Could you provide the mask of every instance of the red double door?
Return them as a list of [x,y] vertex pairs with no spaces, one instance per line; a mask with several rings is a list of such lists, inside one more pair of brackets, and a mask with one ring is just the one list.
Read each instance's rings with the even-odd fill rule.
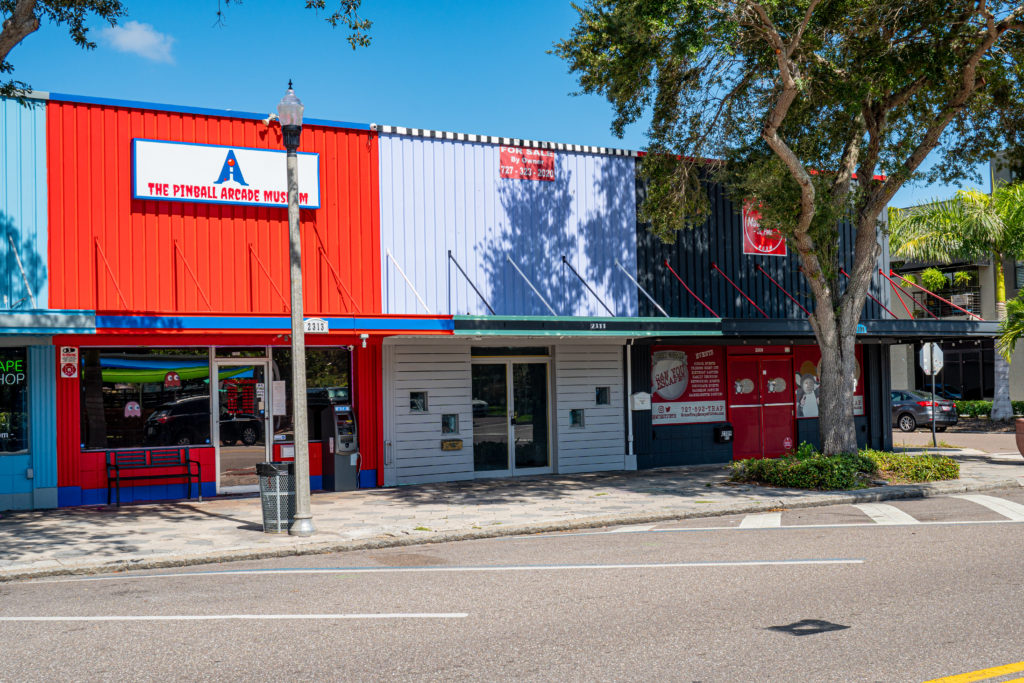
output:
[[734,430],[733,459],[741,459],[780,456],[795,445],[795,379],[791,357],[760,357],[750,358],[733,356],[728,359],[728,416]]

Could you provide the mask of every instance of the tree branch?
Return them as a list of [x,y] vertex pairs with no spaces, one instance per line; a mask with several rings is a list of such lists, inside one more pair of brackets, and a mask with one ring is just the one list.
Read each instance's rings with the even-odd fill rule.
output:
[[40,28],[40,22],[34,11],[38,0],[18,0],[10,17],[3,22],[0,34],[0,64],[4,63],[10,51],[26,37]]

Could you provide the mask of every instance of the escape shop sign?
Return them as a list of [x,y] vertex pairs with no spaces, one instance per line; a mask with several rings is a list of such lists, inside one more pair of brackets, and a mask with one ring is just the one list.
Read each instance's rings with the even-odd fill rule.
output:
[[743,244],[743,254],[748,255],[775,256],[787,256],[787,249],[785,239],[779,231],[760,227],[761,212],[756,204],[750,201],[745,201],[742,210]]
[[555,157],[554,152],[537,149],[518,147],[500,146],[499,172],[501,178],[547,181],[553,181],[555,177]]
[[[172,142],[141,139],[132,139],[132,197],[136,199],[283,207],[287,207],[287,172],[285,151]],[[319,180],[319,155],[300,152],[298,159],[299,202],[300,208],[315,209],[320,207]]]

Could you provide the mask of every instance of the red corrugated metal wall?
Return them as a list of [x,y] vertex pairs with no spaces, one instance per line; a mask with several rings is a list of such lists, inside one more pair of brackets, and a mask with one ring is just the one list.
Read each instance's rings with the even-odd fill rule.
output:
[[[166,313],[285,314],[289,292],[286,209],[137,200],[131,199],[131,139],[141,138],[283,150],[279,127],[270,128],[258,121],[100,105],[50,101],[47,112],[47,152],[49,195],[50,306],[57,308]],[[378,166],[377,135],[371,131],[305,126],[300,151],[319,153],[321,209],[302,211],[305,310],[310,315],[379,313],[381,309]]]
[[[58,487],[80,486],[81,477],[80,458],[81,448],[80,425],[80,384],[78,379],[69,379],[57,374],[56,398],[58,422],[57,437]],[[59,345],[55,350],[54,362],[59,363],[60,350]]]

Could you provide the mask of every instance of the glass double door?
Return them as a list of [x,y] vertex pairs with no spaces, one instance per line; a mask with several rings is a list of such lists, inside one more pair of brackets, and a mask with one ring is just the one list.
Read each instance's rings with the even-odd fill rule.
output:
[[267,432],[270,401],[270,386],[267,380],[267,362],[262,360],[251,362],[216,362],[217,378],[216,407],[218,418],[215,422],[216,432],[215,443],[217,447],[217,479],[219,492],[243,491],[258,486],[256,465],[269,459]]
[[504,474],[530,474],[551,471],[547,362],[519,362],[512,360],[501,361],[489,359],[485,362],[474,362],[472,366],[472,395],[474,472],[484,476],[496,476]]

